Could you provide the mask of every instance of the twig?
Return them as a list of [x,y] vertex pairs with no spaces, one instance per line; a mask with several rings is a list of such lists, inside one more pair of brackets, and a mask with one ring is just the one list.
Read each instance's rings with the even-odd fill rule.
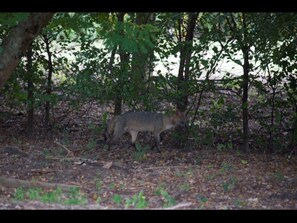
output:
[[173,168],[180,168],[189,167],[187,168],[192,167],[197,167],[197,165],[188,165],[182,166],[184,165],[180,165],[178,166],[161,166],[151,167],[141,169],[143,170],[153,170],[158,169]]
[[165,210],[172,210],[179,209],[185,207],[191,206],[192,204],[192,202],[188,202],[186,203],[181,203],[171,207],[165,208]]
[[63,145],[56,141],[53,142],[55,143],[63,148],[68,152],[67,156],[70,154],[73,158],[74,156],[73,152],[68,149],[65,145]]

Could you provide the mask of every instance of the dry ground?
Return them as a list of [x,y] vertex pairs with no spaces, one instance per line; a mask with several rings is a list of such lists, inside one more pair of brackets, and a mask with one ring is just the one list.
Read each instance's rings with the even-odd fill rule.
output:
[[[11,187],[0,183],[0,209],[131,209],[135,208],[158,209],[170,208],[175,209],[297,209],[297,161],[296,156],[289,157],[280,155],[264,154],[244,154],[235,150],[224,150],[200,148],[176,148],[171,142],[171,132],[168,132],[161,146],[162,154],[154,150],[145,150],[144,144],[148,144],[149,140],[142,138],[140,150],[130,147],[126,139],[119,145],[108,150],[101,139],[93,129],[89,127],[92,122],[96,124],[97,115],[75,113],[76,125],[67,126],[60,124],[63,128],[55,131],[52,136],[47,139],[40,137],[33,139],[26,138],[23,131],[25,124],[26,117],[19,115],[2,116],[0,120],[0,177],[24,180],[29,182],[52,183],[79,186],[81,190],[74,192],[58,192],[56,198],[45,200],[41,198],[47,194],[54,193],[55,189],[42,188],[34,197],[34,187],[21,189],[22,184]],[[73,201],[69,202],[72,195]]]

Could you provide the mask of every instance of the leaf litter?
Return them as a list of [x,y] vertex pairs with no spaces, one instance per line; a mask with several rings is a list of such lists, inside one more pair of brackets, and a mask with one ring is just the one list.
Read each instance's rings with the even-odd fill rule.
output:
[[[289,159],[285,156],[280,155],[253,153],[247,154],[239,153],[233,149],[223,151],[207,148],[194,149],[190,148],[176,148],[168,142],[163,142],[161,146],[162,154],[154,150],[137,150],[129,145],[127,137],[119,144],[107,149],[100,134],[89,127],[90,119],[99,126],[100,114],[92,114],[84,118],[77,112],[70,118],[75,124],[75,131],[69,126],[54,132],[52,136],[46,139],[39,137],[29,140],[21,130],[25,122],[25,116],[12,120],[18,124],[0,128],[0,169],[2,177],[38,182],[55,183],[70,185],[79,185],[80,189],[79,193],[88,201],[77,205],[66,205],[60,202],[48,203],[26,197],[22,200],[15,200],[16,189],[0,185],[0,209],[136,209],[140,208],[153,209],[297,209],[297,163],[295,155]],[[150,143],[142,138],[140,142],[143,148]],[[1,120],[0,124],[4,126],[5,121]]]

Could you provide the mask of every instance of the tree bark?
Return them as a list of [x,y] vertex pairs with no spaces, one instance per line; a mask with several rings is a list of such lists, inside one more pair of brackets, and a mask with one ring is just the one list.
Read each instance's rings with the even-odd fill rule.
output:
[[19,23],[9,34],[3,41],[2,45],[0,47],[0,88],[4,86],[5,83],[9,78],[12,73],[19,63],[21,58],[29,47],[35,37],[40,33],[41,29],[47,25],[52,17],[53,17],[54,13],[31,13],[26,20]]
[[[181,96],[177,98],[179,98],[177,104],[177,108],[181,111],[185,111],[187,107],[188,103],[188,93],[185,86],[186,82],[189,80],[189,76],[190,70],[189,70],[192,51],[192,46],[194,34],[195,27],[198,16],[199,13],[188,13],[188,23],[187,25],[185,41],[181,42],[180,57],[180,64],[178,74],[178,82],[177,89]],[[180,38],[179,38],[181,41],[182,33],[181,28],[179,29],[180,35],[179,33]],[[182,25],[180,20],[180,26]]]
[[[123,102],[122,96],[122,92],[123,80],[125,75],[123,75],[126,71],[127,73],[127,67],[129,63],[129,54],[123,50],[121,45],[119,45],[120,64],[120,67],[121,73],[119,77],[119,82],[116,87],[115,90],[116,94],[115,101],[114,115],[118,115],[121,114],[122,106],[122,100]],[[118,20],[118,22],[124,23],[124,18],[125,12],[121,12],[117,14]],[[121,34],[124,38],[125,33],[124,32],[124,26],[121,31]]]
[[33,55],[32,49],[32,45],[30,45],[30,46],[26,53],[27,61],[26,67],[27,77],[27,85],[28,83],[27,90],[27,133],[28,137],[32,137],[33,136],[34,128],[34,86],[32,64],[32,53]]
[[248,47],[245,47],[243,50],[244,61],[243,70],[243,84],[242,89],[243,87],[242,105],[242,109],[243,125],[243,150],[246,152],[250,151],[249,150],[249,132],[248,113],[248,94],[249,74],[249,68],[248,51]]
[[48,55],[48,73],[46,91],[47,99],[45,103],[45,109],[44,128],[44,132],[45,136],[47,135],[49,128],[50,114],[49,116],[50,110],[50,101],[49,99],[51,95],[52,89],[52,75],[53,71],[52,56],[50,49],[50,43],[47,35],[46,33],[43,37],[45,43],[47,55]]
[[249,61],[249,51],[250,49],[248,43],[248,35],[247,30],[246,17],[244,13],[243,12],[242,19],[244,32],[243,33],[242,50],[244,59],[243,70],[243,89],[242,104],[243,124],[243,150],[246,152],[250,151],[249,150],[249,121],[248,106],[249,108],[248,101],[248,95],[249,75],[249,66],[250,68]]
[[[146,66],[148,61],[148,57],[149,53],[146,53],[138,51],[139,52],[134,52],[132,55],[132,64],[131,71],[135,86],[137,88],[138,94],[142,94],[145,89],[145,84],[144,80],[146,80],[148,76],[146,73]],[[149,13],[136,13],[135,23],[137,26],[141,26],[147,24],[148,22],[149,17]]]

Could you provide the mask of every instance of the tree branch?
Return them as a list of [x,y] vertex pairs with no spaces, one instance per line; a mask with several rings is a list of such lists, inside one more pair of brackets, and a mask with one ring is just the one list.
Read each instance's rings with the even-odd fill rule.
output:
[[4,86],[5,83],[9,78],[12,73],[19,63],[21,58],[29,47],[33,40],[40,32],[43,27],[47,25],[52,17],[53,17],[54,13],[31,13],[27,19],[19,23],[9,34],[3,41],[0,47],[0,88]]

